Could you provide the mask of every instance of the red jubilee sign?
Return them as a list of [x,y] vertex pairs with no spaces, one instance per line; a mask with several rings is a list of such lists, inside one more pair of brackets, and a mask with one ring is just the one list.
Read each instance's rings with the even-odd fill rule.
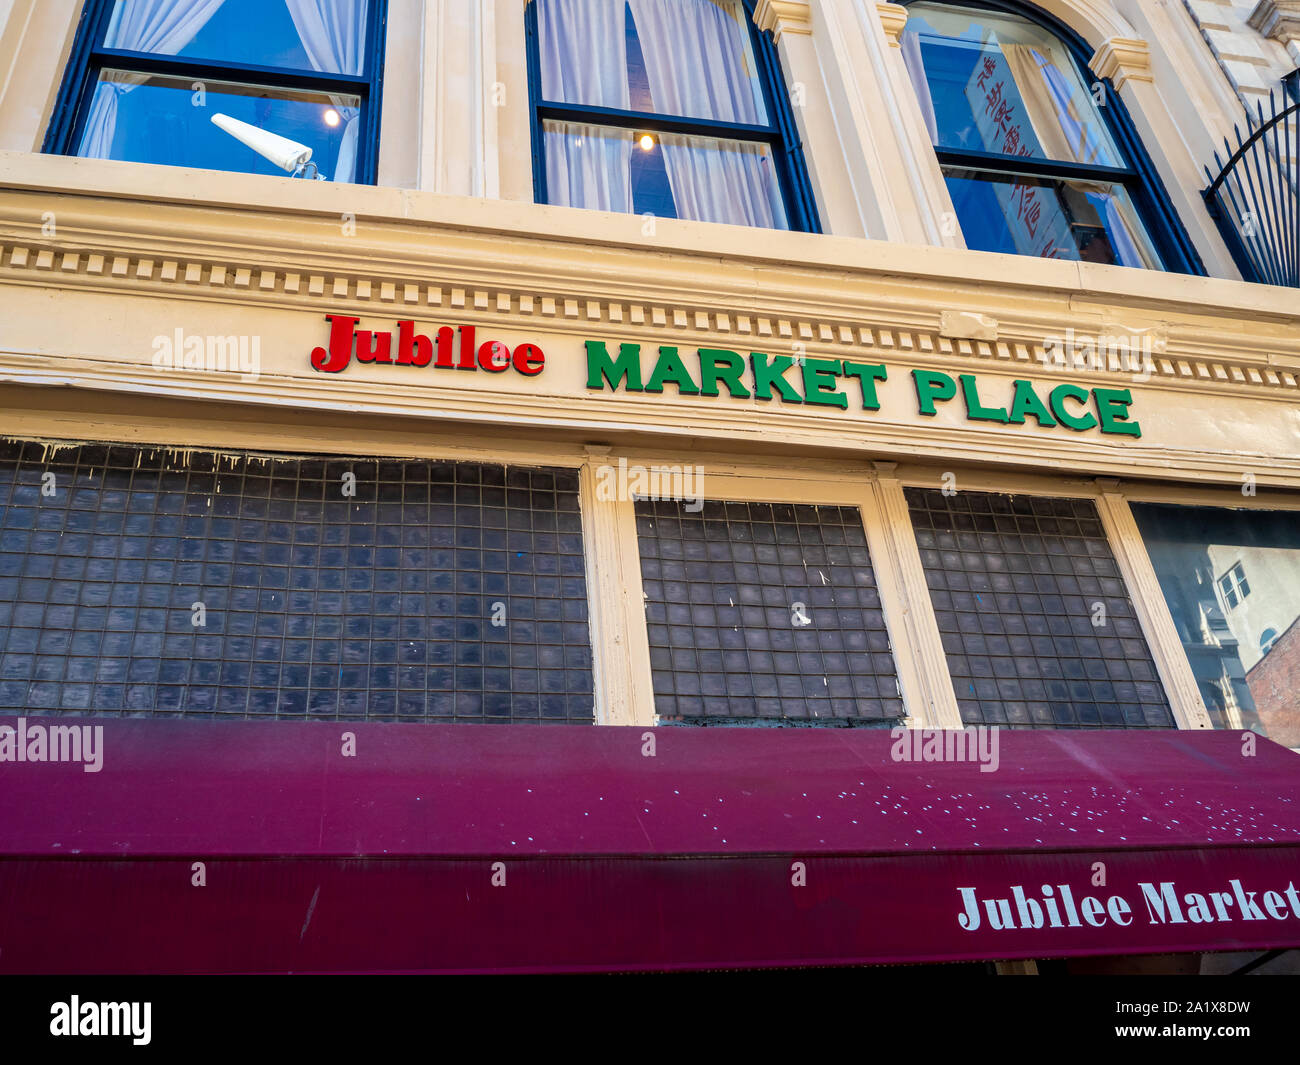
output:
[[311,364],[318,372],[339,373],[355,358],[358,362],[477,371],[504,373],[512,368],[519,374],[530,377],[542,373],[545,363],[544,353],[537,344],[521,343],[512,351],[504,342],[491,340],[476,345],[475,326],[462,326],[456,329],[447,325],[437,330],[434,338],[415,332],[415,322],[408,320],[398,321],[397,332],[358,329],[359,318],[340,315],[326,315],[331,325],[328,347],[315,347],[311,354]]

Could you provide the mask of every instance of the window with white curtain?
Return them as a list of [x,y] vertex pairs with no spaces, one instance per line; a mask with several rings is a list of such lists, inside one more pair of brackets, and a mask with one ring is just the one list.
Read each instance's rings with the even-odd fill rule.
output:
[[87,0],[61,95],[46,141],[46,150],[79,156],[269,174],[292,173],[339,182],[374,182],[384,0]]
[[1157,205],[1172,213],[1152,178],[1135,164],[1138,148],[1117,93],[1088,72],[1066,40],[1045,23],[1016,12],[1023,5],[995,2],[978,7],[921,1],[908,5],[908,19],[901,41],[904,61],[944,175],[968,248],[1155,269],[1186,269],[1170,239],[1175,222],[1155,220]]
[[746,0],[531,0],[528,10],[529,65],[535,105],[534,139],[537,200],[555,205],[777,229],[817,229],[816,214],[770,36],[757,33]]

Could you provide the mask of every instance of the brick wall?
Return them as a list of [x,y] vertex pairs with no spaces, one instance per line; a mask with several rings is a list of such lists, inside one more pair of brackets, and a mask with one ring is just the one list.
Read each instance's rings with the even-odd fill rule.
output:
[[1289,747],[1300,747],[1300,621],[1297,621],[1277,640],[1270,652],[1247,673],[1247,683],[1268,737]]

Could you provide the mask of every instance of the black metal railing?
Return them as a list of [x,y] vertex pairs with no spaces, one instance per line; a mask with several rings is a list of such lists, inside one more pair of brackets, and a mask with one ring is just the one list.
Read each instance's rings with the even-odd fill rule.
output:
[[1259,102],[1254,116],[1247,110],[1247,136],[1243,138],[1239,127],[1233,126],[1237,144],[1235,151],[1225,137],[1224,144],[1226,161],[1214,152],[1217,175],[1207,167],[1205,172],[1211,183],[1203,192],[1207,206],[1244,277],[1249,281],[1300,288],[1300,70],[1287,77],[1280,97],[1270,93],[1268,115]]

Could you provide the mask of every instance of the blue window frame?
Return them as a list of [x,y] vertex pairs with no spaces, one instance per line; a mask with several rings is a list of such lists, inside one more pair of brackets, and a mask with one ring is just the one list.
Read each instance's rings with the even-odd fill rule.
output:
[[1109,81],[1099,81],[1087,69],[1090,50],[1081,38],[1053,16],[1016,0],[905,0],[910,14],[901,42],[904,58],[968,248],[1202,274],[1206,272],[1170,201],[1119,96]]
[[820,227],[800,142],[771,35],[756,29],[750,0],[531,0],[526,9],[535,200],[542,203],[812,232]]
[[[50,153],[279,175],[296,169],[301,147],[311,148],[311,165],[299,172],[340,182],[375,183],[387,0],[86,0],[43,150]],[[273,159],[249,146],[249,140],[262,146]],[[273,141],[262,132],[292,143]]]

